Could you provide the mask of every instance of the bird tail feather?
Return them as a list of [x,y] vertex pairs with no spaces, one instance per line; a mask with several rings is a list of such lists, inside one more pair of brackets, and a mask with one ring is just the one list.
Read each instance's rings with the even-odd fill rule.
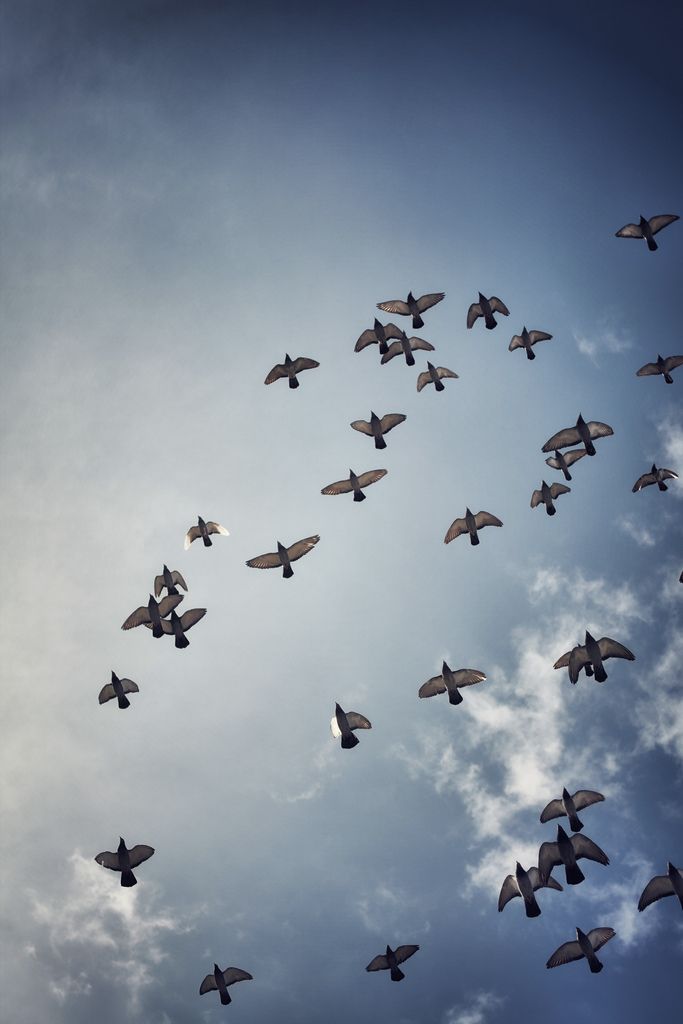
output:
[[118,707],[121,709],[125,709],[130,706],[130,702],[125,695],[121,695],[118,699]]
[[525,903],[526,916],[529,918],[534,918],[540,916],[541,912],[540,906],[538,904],[535,896],[532,893],[532,896],[528,903]]
[[470,541],[472,546],[476,546],[480,543],[479,538],[477,534],[473,535],[470,535]]
[[591,973],[598,973],[602,971],[604,966],[603,963],[598,960],[597,957],[589,958],[589,965]]
[[647,243],[649,251],[655,251],[658,249],[658,245],[653,238],[647,238]]
[[595,668],[594,673],[595,678],[596,682],[604,682],[607,678],[607,674],[604,668],[605,667],[601,665]]
[[424,326],[424,322],[420,315],[414,316],[413,317],[412,323],[413,329],[419,329]]
[[121,879],[121,886],[126,887],[131,887],[137,884],[137,880],[133,873],[131,869],[126,869],[122,872]]
[[575,833],[579,832],[583,829],[584,825],[576,814],[569,817],[569,822],[571,830]]
[[283,578],[291,578],[294,574],[292,567],[288,565],[283,567]]
[[526,349],[526,353],[527,357],[528,360],[532,360],[536,358],[535,353],[530,349]]
[[350,749],[356,746],[359,742],[358,738],[352,734],[348,736],[343,736],[341,742],[341,747],[345,749]]
[[383,437],[375,438],[375,449],[385,449],[387,446],[385,441]]
[[190,642],[184,634],[175,637],[175,647],[179,649],[183,649],[189,646]]
[[228,1005],[231,1001],[231,997],[227,990],[220,991],[220,999],[222,1005]]
[[548,506],[546,506],[547,515],[552,516],[556,514],[556,508],[551,504]]
[[359,491],[354,493],[354,499],[352,499],[356,502],[359,502],[365,500],[366,496],[362,491]]
[[570,866],[566,866],[566,880],[568,885],[575,885],[581,883],[585,877],[579,866],[576,864]]
[[299,382],[297,378],[295,377],[290,377],[289,380],[289,388],[291,389],[295,389],[299,387]]
[[397,967],[391,967],[391,981],[401,981],[405,976],[403,972]]

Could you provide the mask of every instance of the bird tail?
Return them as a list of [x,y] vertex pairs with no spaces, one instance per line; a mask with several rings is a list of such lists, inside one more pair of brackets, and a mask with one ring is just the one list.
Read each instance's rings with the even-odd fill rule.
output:
[[126,869],[122,872],[121,879],[121,886],[126,887],[131,887],[137,884],[137,880],[133,873],[131,869]]
[[403,972],[397,967],[392,967],[390,972],[392,981],[401,981],[405,976]]
[[385,441],[383,437],[378,437],[380,438],[375,438],[375,449],[385,449],[387,446]]
[[352,733],[348,736],[343,736],[341,740],[341,747],[345,749],[350,749],[356,746],[359,742],[357,737]]
[[604,682],[607,678],[607,674],[605,670],[603,665],[594,668],[594,674],[596,682]]
[[672,384],[673,380],[672,376],[668,373],[664,373],[664,379],[667,384]]
[[439,391],[443,391],[445,388],[445,386],[440,379],[435,384],[435,390]]
[[183,649],[189,646],[190,642],[184,634],[175,637],[175,647],[179,649]]
[[594,674],[592,666],[590,664],[586,664],[584,668],[587,677],[591,678]]
[[564,469],[563,472],[564,477],[567,481],[571,481],[572,477],[568,470]]
[[575,885],[581,883],[585,877],[583,873],[577,864],[566,866],[566,881],[568,885]]
[[526,349],[526,353],[527,357],[528,360],[532,360],[536,358],[535,353],[529,348],[530,349]]
[[212,546],[212,542],[210,538],[211,537],[205,536],[201,539],[203,539],[204,546]]
[[457,705],[463,702],[463,698],[462,695],[457,688],[448,691],[449,697],[449,703],[453,705]]
[[299,387],[299,382],[297,378],[295,377],[290,377],[289,380],[289,388],[291,389],[295,389]]
[[602,971],[604,965],[595,956],[590,958],[589,959],[589,966],[591,973],[598,973]]
[[424,326],[424,322],[421,316],[417,315],[413,316],[412,323],[413,329],[419,329]]
[[118,699],[118,707],[121,709],[125,709],[130,706],[130,702],[126,696],[123,693]]
[[650,237],[651,238],[647,238],[647,243],[649,251],[656,251],[658,248],[658,246],[654,239]]
[[475,533],[474,535],[470,534],[470,542],[472,546],[476,546],[480,543],[478,535]]
[[164,635],[162,626],[155,623],[152,629],[152,635],[156,638],[160,638]]
[[547,515],[552,516],[556,514],[556,509],[555,507],[552,503],[546,506]]
[[578,816],[574,814],[569,817],[569,822],[571,830],[575,833],[579,832],[583,829],[584,825],[580,820]]
[[381,341],[383,342],[379,342],[379,351],[382,356],[388,352],[388,345],[386,341]]
[[660,491],[666,491],[669,487],[664,483],[662,481],[658,481],[658,487]]
[[537,902],[536,897],[532,894],[531,898],[527,903],[525,900],[525,906],[526,916],[529,918],[534,918],[540,916],[541,910]]
[[222,1005],[228,1005],[232,1001],[229,993],[226,989],[220,991],[220,999]]
[[358,491],[354,493],[354,499],[352,499],[356,502],[359,502],[365,500],[366,496],[362,491]]
[[415,360],[411,352],[406,353],[406,364],[409,366],[414,366],[415,364]]
[[588,440],[585,445],[588,456],[594,456],[596,453],[595,447],[592,443],[592,441]]
[[492,315],[485,315],[485,324],[487,329],[494,329],[497,325],[495,320]]
[[291,566],[292,565],[288,565],[283,567],[283,578],[288,579],[286,578],[291,578],[294,574],[294,572]]

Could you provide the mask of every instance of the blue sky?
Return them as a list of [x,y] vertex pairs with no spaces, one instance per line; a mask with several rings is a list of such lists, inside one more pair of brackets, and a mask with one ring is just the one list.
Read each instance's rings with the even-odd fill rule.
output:
[[[3,1000],[15,1022],[170,1022],[239,1020],[492,1024],[590,1019],[637,1024],[656,1006],[664,1023],[674,1018],[683,931],[674,899],[636,912],[643,885],[681,856],[681,485],[630,493],[652,462],[682,471],[681,379],[635,378],[643,362],[682,351],[676,310],[683,242],[679,223],[660,233],[658,253],[613,234],[641,214],[681,213],[680,15],[668,5],[510,5],[74,3],[5,5],[2,14],[2,426],[5,738],[3,745]],[[542,917],[527,921],[518,901],[497,914],[498,889],[519,858],[527,865],[556,830],[537,816],[563,786],[603,791],[606,801],[582,814],[586,833],[610,854],[610,867],[587,863],[583,885],[541,895]],[[418,370],[352,348],[383,300],[404,295],[446,291],[418,334],[435,344],[434,361],[459,373],[442,394],[414,389]],[[181,570],[190,588],[183,607],[207,607],[186,651],[119,625],[146,598],[163,563]],[[554,519],[528,507],[532,490],[561,477],[544,465],[541,444],[580,413],[615,428],[577,468]],[[575,689],[551,664],[588,629],[626,643],[637,662],[610,661],[604,687],[582,677]],[[614,926],[599,978],[579,963],[547,972],[544,961],[576,927]],[[458,708],[416,694],[444,660],[487,673]],[[92,860],[121,836],[156,848],[131,891]],[[322,540],[289,580],[245,568],[245,559],[317,532]],[[251,971],[255,981],[234,988],[232,1008],[196,992],[214,961]],[[388,469],[362,505],[319,492],[349,469]],[[328,732],[335,701],[373,721],[355,751],[341,751]],[[400,986],[363,968],[387,944],[420,943]],[[443,546],[445,530],[467,506],[499,515],[505,527]],[[382,453],[348,425],[373,411],[407,414]],[[295,391],[262,380],[286,352],[320,360]],[[511,311],[494,332],[464,324],[477,292],[499,295]],[[141,686],[126,714],[96,700],[112,669]],[[183,535],[198,515],[224,523],[232,535],[184,552]],[[553,333],[532,364],[507,344],[524,325]]]

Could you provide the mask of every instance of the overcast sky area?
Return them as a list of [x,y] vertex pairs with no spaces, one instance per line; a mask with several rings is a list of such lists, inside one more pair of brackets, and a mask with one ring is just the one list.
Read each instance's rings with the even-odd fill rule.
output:
[[[2,6],[2,463],[2,919],[1,1011],[14,1024],[209,1024],[229,1017],[247,1024],[548,1024],[674,1021],[680,989],[683,919],[676,898],[636,911],[646,881],[683,862],[682,483],[630,491],[653,462],[683,473],[683,367],[673,383],[634,375],[642,363],[683,351],[679,317],[683,224],[661,231],[657,253],[614,232],[643,215],[683,212],[681,14],[672,3],[310,3],[29,0]],[[518,859],[528,868],[557,829],[538,815],[564,788],[599,790],[607,800],[581,813],[585,833],[610,855],[609,867],[582,860],[585,883],[539,894],[542,916],[529,921],[519,899],[497,913],[498,890]],[[185,650],[120,623],[147,598],[164,563],[182,572],[190,589],[180,609],[208,608]],[[578,465],[553,518],[529,506],[532,490],[563,478],[545,464],[542,443],[582,415],[614,427]],[[442,393],[415,390],[427,353],[381,366],[376,346],[355,354],[354,342],[376,315],[432,342],[434,363],[458,372]],[[588,630],[626,644],[636,661],[609,660],[606,684],[552,668]],[[547,971],[545,961],[578,927],[616,929],[594,977],[583,961]],[[457,707],[416,694],[443,661],[487,673]],[[120,839],[156,848],[131,890],[93,860]],[[315,533],[321,540],[287,581],[244,560]],[[350,469],[388,469],[361,504],[319,492]],[[197,990],[214,963],[249,970],[255,980],[231,988],[232,1007]],[[376,302],[444,290],[419,332]],[[401,985],[364,967],[389,944],[419,943]],[[505,526],[443,545],[446,529],[467,507],[496,514]],[[373,722],[350,752],[329,734],[335,701]],[[381,451],[348,425],[373,411],[406,414]],[[465,321],[478,292],[499,296],[511,311],[493,332]],[[263,378],[287,353],[320,361],[295,390]],[[139,683],[128,710],[96,701],[112,670]],[[184,533],[200,516],[225,524],[231,535],[183,550]],[[507,345],[524,326],[552,333],[531,362]]]

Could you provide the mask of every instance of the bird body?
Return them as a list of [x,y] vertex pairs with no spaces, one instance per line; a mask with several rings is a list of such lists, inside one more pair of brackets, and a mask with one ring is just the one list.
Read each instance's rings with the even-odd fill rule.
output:
[[549,802],[541,813],[540,818],[541,823],[566,815],[568,819],[570,827],[573,832],[580,832],[584,827],[578,816],[578,811],[604,799],[603,795],[594,791],[582,790],[570,795],[567,789],[563,787],[562,797]]
[[359,352],[365,348],[372,344],[378,344],[380,354],[384,354],[387,352],[389,339],[395,339],[400,340],[403,333],[400,328],[392,323],[382,325],[380,321],[375,318],[373,328],[365,330],[358,339],[355,346],[354,351]]
[[445,367],[436,367],[428,361],[427,364],[428,369],[418,375],[417,382],[417,391],[420,392],[423,388],[429,384],[434,384],[436,391],[443,391],[445,387],[441,380],[447,378],[458,379],[458,374],[451,370]]
[[[576,647],[570,652],[567,664],[570,681],[574,684],[578,681],[579,671],[589,665],[592,667],[596,682],[604,682],[608,678],[603,662],[611,657],[634,661],[635,657],[632,652],[616,641],[608,637],[603,637],[598,641],[586,630],[585,639],[585,645]],[[565,667],[558,663],[553,667]],[[564,661],[565,656],[559,661]]]
[[298,560],[310,551],[320,540],[319,534],[302,539],[287,547],[277,541],[277,552],[266,553],[246,561],[247,566],[262,569],[283,567],[283,578],[291,578],[294,572],[291,566],[291,562]]
[[563,891],[562,886],[550,876],[544,884],[537,868],[533,866],[527,871],[517,862],[514,876],[509,874],[504,880],[499,897],[498,906],[498,911],[501,912],[510,900],[520,895],[524,902],[526,916],[530,918],[540,916],[541,910],[535,896],[535,891],[545,887],[554,889],[558,891]]
[[562,494],[569,493],[571,489],[563,484],[555,483],[549,486],[543,480],[541,489],[533,491],[530,504],[532,509],[541,504],[545,504],[547,514],[551,516],[555,515],[556,511],[553,501]]
[[668,490],[668,486],[664,481],[668,479],[678,479],[678,474],[672,470],[663,468],[659,468],[653,463],[650,472],[642,475],[638,479],[632,487],[632,492],[635,493],[641,490],[645,487],[656,484],[658,488],[662,492]]
[[640,369],[636,371],[636,375],[640,377],[652,375],[663,375],[665,383],[670,384],[674,383],[670,372],[683,364],[683,355],[675,355],[664,358],[658,354],[656,362],[644,364]]
[[445,293],[426,293],[416,300],[410,291],[406,300],[388,300],[377,304],[377,308],[392,314],[407,316],[412,316],[412,329],[419,329],[425,325],[421,316],[423,312],[435,305],[445,297]]
[[647,907],[658,900],[671,895],[676,895],[683,910],[683,872],[668,861],[667,868],[667,874],[662,876],[655,876],[649,881],[639,899],[638,910],[642,912]]
[[137,845],[130,849],[126,848],[125,840],[121,837],[116,853],[106,851],[97,855],[94,859],[100,865],[111,870],[121,872],[121,887],[132,887],[138,882],[132,870],[151,857],[155,853],[154,848],[146,845]]
[[358,420],[354,421],[350,424],[352,428],[358,431],[374,438],[375,448],[380,449],[386,448],[386,443],[383,436],[398,425],[406,420],[406,416],[402,414],[388,413],[380,419],[375,413],[371,411],[371,417],[370,421]]
[[594,953],[616,934],[614,929],[602,927],[593,929],[587,934],[577,927],[576,932],[577,937],[576,941],[567,942],[560,946],[551,956],[545,966],[551,968],[584,958],[587,959],[591,973],[598,973],[603,970],[603,965]]
[[147,606],[140,606],[123,622],[121,629],[126,630],[142,625],[152,628],[153,637],[160,638],[163,634],[163,626],[162,622],[168,614],[174,610],[183,599],[183,596],[177,593],[173,595],[168,595],[159,602],[150,594]]
[[441,693],[448,692],[450,705],[458,705],[464,700],[458,689],[487,680],[485,674],[479,670],[467,669],[452,671],[444,659],[442,666],[442,674],[431,678],[420,687],[417,695],[421,698],[427,698]]
[[539,849],[538,867],[542,881],[546,882],[554,866],[564,865],[567,885],[577,885],[586,878],[576,862],[580,859],[585,858],[604,865],[609,865],[609,858],[595,843],[586,836],[579,834],[575,834],[569,837],[561,825],[557,825],[557,842],[544,842]]
[[366,496],[362,489],[378,481],[386,475],[388,471],[385,469],[379,469],[366,472],[360,475],[356,475],[354,471],[350,469],[348,479],[337,481],[327,486],[321,490],[321,494],[326,495],[335,495],[354,492],[354,502],[359,502],[365,500]]
[[570,481],[572,478],[568,468],[577,461],[585,456],[587,452],[585,448],[571,450],[565,453],[558,450],[554,450],[554,455],[545,460],[547,465],[556,470],[561,470],[566,480]]
[[528,360],[535,360],[535,354],[532,350],[532,346],[539,342],[552,339],[552,335],[539,331],[534,330],[530,331],[524,326],[521,335],[514,335],[509,345],[509,352],[519,348],[524,348]]
[[391,981],[401,981],[405,976],[398,966],[420,949],[419,945],[402,945],[393,950],[387,944],[385,954],[376,956],[366,967],[366,971],[390,970]]
[[164,618],[161,622],[164,634],[175,636],[175,647],[179,649],[185,648],[190,645],[190,641],[186,638],[185,633],[206,614],[206,609],[200,608],[188,610],[180,617],[172,610],[170,620]]
[[103,704],[116,697],[120,709],[126,709],[130,706],[130,702],[125,694],[139,692],[139,688],[135,682],[126,678],[120,679],[113,670],[111,676],[111,683],[104,686],[100,692],[98,698],[99,704]]
[[359,743],[359,739],[353,734],[353,730],[360,729],[372,729],[371,722],[361,714],[351,711],[345,713],[337,702],[335,708],[335,715],[332,719],[330,725],[333,737],[337,738],[341,737],[341,747],[345,749],[353,748]]
[[498,313],[507,316],[509,315],[509,310],[503,302],[494,295],[487,299],[480,291],[478,302],[470,305],[467,316],[467,328],[472,328],[477,319],[481,317],[485,318],[485,324],[487,329],[492,329],[496,327],[497,323],[493,314]]
[[596,421],[586,422],[580,413],[574,427],[564,428],[551,437],[542,447],[542,452],[547,453],[562,448],[571,446],[580,443],[584,445],[586,453],[590,456],[594,456],[596,451],[592,441],[598,438],[613,435],[613,430],[609,425]]
[[231,997],[228,991],[228,986],[240,981],[247,980],[253,980],[253,976],[247,972],[239,968],[229,967],[223,971],[215,962],[213,973],[208,974],[203,980],[199,990],[200,995],[212,991],[218,990],[220,995],[220,1000],[222,1005],[228,1005],[231,1001]]
[[504,524],[498,518],[485,511],[481,511],[474,514],[467,508],[464,518],[459,518],[453,521],[446,534],[443,542],[447,544],[457,537],[467,532],[470,537],[470,543],[474,546],[480,543],[478,535],[478,531],[486,526],[496,526],[500,527]]
[[653,217],[648,220],[641,215],[638,224],[629,223],[615,233],[615,237],[630,238],[638,238],[645,239],[649,250],[656,251],[658,246],[654,239],[654,235],[667,226],[679,219],[679,215],[658,215]]
[[158,598],[164,588],[166,588],[168,596],[177,596],[179,593],[176,584],[180,586],[187,592],[187,586],[182,575],[178,570],[170,571],[164,563],[162,574],[155,577],[154,584],[155,597]]
[[265,379],[264,383],[268,385],[281,378],[288,377],[289,389],[295,389],[299,387],[299,382],[296,375],[304,370],[316,368],[321,364],[315,360],[305,357],[299,357],[293,360],[286,353],[284,363],[275,365],[269,372]]
[[400,339],[389,345],[387,351],[382,355],[381,364],[385,364],[398,355],[403,354],[407,365],[412,367],[416,362],[412,353],[416,350],[434,351],[434,346],[425,340],[414,336],[409,338],[402,330]]
[[229,531],[224,527],[218,523],[211,521],[206,522],[199,516],[197,525],[190,528],[187,532],[184,545],[186,551],[195,540],[201,537],[204,546],[213,546],[209,535],[218,534],[225,536],[229,536]]

